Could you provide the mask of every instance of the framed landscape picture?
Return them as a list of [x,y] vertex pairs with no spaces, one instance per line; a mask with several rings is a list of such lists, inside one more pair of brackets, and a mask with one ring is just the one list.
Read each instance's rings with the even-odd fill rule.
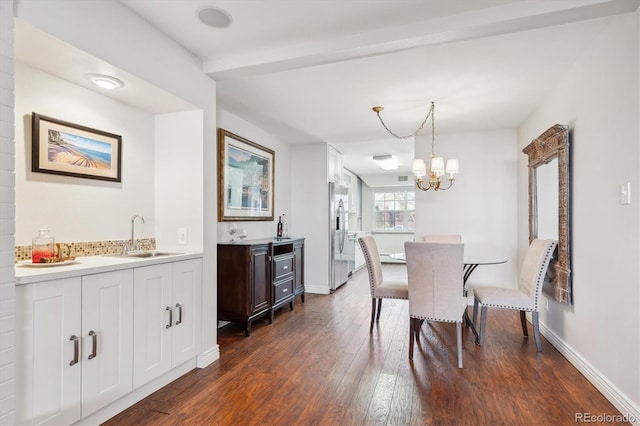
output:
[[227,131],[223,129],[218,129],[218,221],[269,221],[274,219],[274,179],[275,157],[274,151]]
[[34,112],[32,116],[32,171],[37,172],[71,176],[85,178],[121,182],[121,152],[122,136],[41,115]]

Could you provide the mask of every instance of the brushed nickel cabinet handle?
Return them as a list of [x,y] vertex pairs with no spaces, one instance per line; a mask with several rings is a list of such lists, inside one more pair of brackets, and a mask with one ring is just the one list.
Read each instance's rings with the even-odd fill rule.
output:
[[178,313],[178,319],[175,324],[176,325],[177,325],[181,324],[182,320],[182,314],[183,308],[181,304],[179,303],[177,303],[175,307],[179,310]]
[[97,334],[95,331],[91,330],[88,334],[92,339],[92,352],[88,357],[88,359],[92,359],[96,357],[97,355]]
[[169,320],[168,324],[165,325],[165,329],[171,328],[173,320],[172,318],[173,316],[173,311],[171,307],[170,306],[166,306],[165,310],[168,311],[169,311]]
[[70,341],[72,341],[74,345],[74,357],[72,361],[70,361],[69,365],[72,366],[78,363],[79,361],[79,338],[75,335],[70,336]]

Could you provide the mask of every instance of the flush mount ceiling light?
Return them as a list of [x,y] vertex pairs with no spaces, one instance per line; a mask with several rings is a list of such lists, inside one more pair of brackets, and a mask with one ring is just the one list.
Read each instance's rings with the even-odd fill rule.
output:
[[396,170],[399,166],[399,164],[395,158],[391,155],[377,155],[373,156],[373,160],[377,162],[380,167],[385,170]]
[[[431,162],[429,171],[427,172],[424,159],[414,159],[412,170],[414,174],[416,187],[423,191],[427,191],[431,189],[435,191],[450,189],[455,179],[454,176],[459,170],[458,159],[449,159],[446,163],[446,170],[443,157],[436,157],[435,153],[434,108],[434,102],[432,102],[426,117],[419,126],[412,134],[405,136],[400,136],[390,130],[384,122],[380,114],[385,109],[381,106],[375,106],[372,109],[377,115],[384,128],[393,136],[399,139],[407,139],[416,136],[419,131],[423,128],[429,117],[431,117]],[[441,186],[441,181],[446,172],[448,175],[449,184],[446,188]],[[427,175],[430,177],[428,183],[423,179]]]
[[225,28],[231,25],[233,21],[231,15],[224,11],[220,9],[211,7],[207,7],[200,10],[197,14],[199,20],[204,24],[213,28]]
[[124,82],[114,77],[108,75],[102,74],[87,74],[87,78],[92,82],[100,87],[104,89],[111,90],[123,87],[124,86]]

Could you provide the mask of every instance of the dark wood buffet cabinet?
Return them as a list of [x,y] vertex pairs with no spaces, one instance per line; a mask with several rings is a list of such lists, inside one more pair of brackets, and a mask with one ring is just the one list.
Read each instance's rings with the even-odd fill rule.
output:
[[272,238],[266,239],[247,240],[230,243],[219,243],[217,247],[218,320],[244,323],[246,336],[250,335],[252,322],[266,316],[271,324],[274,318],[274,312],[287,304],[293,309],[295,298],[299,296],[304,303],[304,238],[289,238],[281,239]]

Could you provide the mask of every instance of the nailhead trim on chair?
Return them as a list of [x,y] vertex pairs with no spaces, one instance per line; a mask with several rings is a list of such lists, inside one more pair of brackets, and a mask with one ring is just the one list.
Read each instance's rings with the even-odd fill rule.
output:
[[[368,264],[372,264],[371,259],[369,255],[368,250],[366,250],[363,240],[359,239],[359,243],[362,249],[362,251],[365,257],[365,262]],[[369,278],[370,289],[372,297],[373,298],[382,299],[378,297],[373,297],[374,293],[375,295],[375,290],[373,285],[374,279],[372,272],[369,267],[368,269],[367,267]]]
[[529,312],[533,312],[538,310],[527,307],[517,306],[502,305],[482,303],[484,304],[481,305],[488,307],[501,308],[515,310],[519,310]]
[[[547,266],[542,274],[539,269],[536,279],[536,289],[534,297],[534,307],[533,311],[539,311],[539,296],[541,292],[541,288],[544,282],[544,277],[548,268]],[[555,249],[555,245],[551,245],[553,246],[548,247],[546,251],[543,263],[549,263]]]
[[[530,312],[539,312],[539,295],[540,293],[539,288],[543,285],[544,279],[546,272],[546,267],[543,274],[542,271],[538,270],[536,278],[536,284],[534,298],[534,308],[519,306],[514,306],[498,304],[490,304],[482,303],[483,306],[490,307],[525,311]],[[551,246],[546,249],[544,258],[542,263],[548,263],[555,249],[555,246]]]
[[455,321],[451,320],[438,318],[434,317],[414,316],[410,316],[410,318],[415,318],[424,320],[428,320],[440,322],[457,323],[462,323],[462,319],[458,320],[460,321]]

